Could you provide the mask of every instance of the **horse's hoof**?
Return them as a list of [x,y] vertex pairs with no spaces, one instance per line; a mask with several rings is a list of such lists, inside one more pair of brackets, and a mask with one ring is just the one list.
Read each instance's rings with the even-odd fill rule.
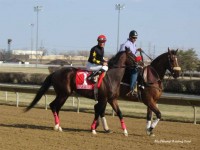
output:
[[156,134],[152,133],[148,136],[154,137],[155,135]]
[[150,136],[154,137],[155,136],[153,132],[152,133],[152,129],[148,128],[147,130],[146,128],[146,133],[149,137]]
[[92,134],[94,135],[98,134],[96,132],[96,130],[92,130]]
[[128,137],[128,133],[124,133],[124,136]]
[[113,133],[113,130],[112,132],[109,128],[108,130],[104,130],[106,134],[107,133]]
[[59,124],[57,124],[54,126],[54,130],[57,131],[58,131],[59,127]]
[[61,132],[63,131],[61,127],[59,125],[58,131]]
[[54,126],[54,130],[57,131],[62,132],[62,129],[59,124],[57,124]]
[[128,133],[126,129],[124,129],[124,134],[123,132],[124,136],[128,136]]

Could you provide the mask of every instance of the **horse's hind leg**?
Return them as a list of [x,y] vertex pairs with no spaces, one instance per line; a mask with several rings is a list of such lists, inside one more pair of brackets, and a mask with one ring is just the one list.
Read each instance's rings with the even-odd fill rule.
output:
[[50,103],[50,107],[52,111],[54,118],[55,123],[54,130],[57,131],[62,131],[62,129],[60,125],[59,112],[61,108],[65,102],[68,97],[67,95],[57,95],[54,101]]
[[157,119],[154,120],[150,126],[151,127],[148,127],[146,131],[147,131],[147,135],[152,136],[154,136],[153,131],[153,130],[157,125],[161,118],[161,114],[159,110],[156,105],[156,103],[151,103],[153,104],[150,104],[148,109],[151,109],[156,115]]

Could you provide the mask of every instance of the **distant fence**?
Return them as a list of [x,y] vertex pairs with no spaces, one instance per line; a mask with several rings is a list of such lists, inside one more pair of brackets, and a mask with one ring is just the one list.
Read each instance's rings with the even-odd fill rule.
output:
[[[161,97],[159,101],[158,100],[158,104],[178,105],[185,106],[192,106],[194,111],[194,123],[195,125],[197,121],[196,118],[196,114],[197,112],[196,107],[199,107],[200,105],[200,96],[195,96],[176,94],[168,94],[164,93]],[[8,84],[0,84],[0,91],[5,91],[6,93],[5,97],[7,101],[7,92],[15,92],[16,94],[16,105],[18,108],[20,100],[19,99],[19,93],[36,93],[40,87],[41,86],[35,85],[26,85]],[[47,95],[54,95],[55,93],[53,88],[51,86],[50,89],[46,92],[45,97],[45,109],[47,109]],[[77,106],[77,112],[79,112],[80,104],[80,100],[77,96],[78,101]],[[74,98],[73,96],[73,100],[74,102]],[[129,101],[131,101],[130,99]]]

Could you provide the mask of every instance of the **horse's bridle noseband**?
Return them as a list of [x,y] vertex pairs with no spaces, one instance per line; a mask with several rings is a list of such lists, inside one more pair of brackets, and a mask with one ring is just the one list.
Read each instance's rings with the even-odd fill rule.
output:
[[[174,75],[175,71],[181,71],[181,67],[178,66],[177,57],[177,56],[173,54],[169,54],[168,52],[168,59],[170,67],[170,71],[172,75],[173,73]],[[174,62],[173,64],[174,60],[177,66],[174,66]],[[172,57],[173,57],[173,58],[172,59]]]

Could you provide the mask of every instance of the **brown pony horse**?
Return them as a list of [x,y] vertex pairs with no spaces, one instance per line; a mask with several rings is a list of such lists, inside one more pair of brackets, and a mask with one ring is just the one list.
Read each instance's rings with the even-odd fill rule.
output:
[[[162,81],[164,78],[166,70],[169,70],[172,76],[175,78],[179,77],[179,76],[181,69],[178,64],[177,55],[177,51],[179,50],[170,50],[168,47],[168,52],[162,54],[153,60],[149,66],[144,67],[141,73],[138,77],[138,97],[147,107],[147,122],[146,131],[147,135],[154,136],[153,131],[157,124],[161,118],[161,113],[156,105],[158,100],[160,99],[162,92]],[[122,84],[120,90],[120,96],[125,97],[125,92],[126,94],[129,89],[129,88],[126,84]],[[128,68],[124,76],[122,81],[126,83],[129,83],[129,73]],[[156,115],[157,119],[155,119],[151,124],[152,114],[153,111]],[[135,101],[138,101],[132,97],[130,97],[129,100],[131,99]]]
[[[127,136],[128,134],[125,123],[124,124],[123,116],[118,105],[117,99],[119,94],[120,83],[123,77],[126,67],[130,67],[135,64],[134,61],[134,56],[131,52],[127,50],[127,51],[117,53],[114,57],[109,60],[108,65],[109,69],[106,73],[105,77],[104,77],[100,87],[98,90],[98,95],[97,99],[98,103],[94,107],[95,111],[95,115],[94,120],[91,126],[92,133],[96,135],[96,128],[98,125],[98,119],[101,115],[103,126],[105,131],[109,132],[109,129],[107,125],[106,120],[104,116],[107,103],[108,102],[119,117],[124,134]],[[55,125],[54,129],[62,132],[62,128],[60,126],[59,112],[61,108],[69,96],[75,92],[85,97],[93,99],[95,98],[94,90],[82,89],[77,89],[75,80],[76,74],[79,69],[71,67],[62,68],[47,76],[41,87],[37,93],[34,99],[31,103],[26,109],[25,111],[27,111],[34,107],[34,106],[41,98],[49,88],[52,84],[56,94],[56,97],[54,101],[50,103],[50,107],[53,113],[55,120]]]

